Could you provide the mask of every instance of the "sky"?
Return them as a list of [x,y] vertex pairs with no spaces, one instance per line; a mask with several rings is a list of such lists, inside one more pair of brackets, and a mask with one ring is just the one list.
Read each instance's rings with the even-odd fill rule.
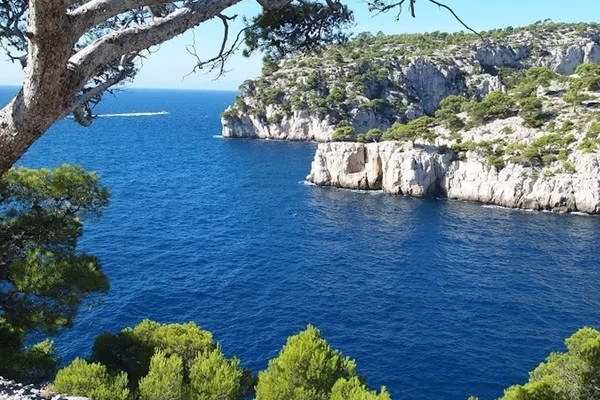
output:
[[[216,54],[221,43],[223,28],[220,20],[212,20],[154,49],[152,54],[147,58],[134,82],[130,87],[188,89],[227,90],[236,90],[244,80],[260,75],[262,60],[261,54],[246,58],[239,53],[228,62],[226,75],[217,79],[214,73],[202,71],[189,75],[194,66],[194,58],[185,49],[194,42],[201,57],[208,58]],[[568,2],[560,0],[444,0],[468,25],[479,31],[510,26],[514,27],[527,25],[548,18],[556,22],[600,22],[600,0],[572,0]],[[417,17],[413,19],[406,12],[396,22],[394,13],[375,15],[369,13],[364,0],[349,0],[345,2],[355,11],[356,26],[351,30],[356,33],[367,31],[374,33],[381,31],[387,34],[414,33],[433,31],[459,31],[464,29],[448,12],[424,0],[417,0]],[[21,86],[23,77],[20,66],[5,60],[4,54],[0,54],[0,85]],[[226,11],[226,15],[239,15],[231,27],[231,31],[237,31],[243,27],[242,16],[251,17],[257,14],[260,9],[255,0],[243,0],[242,2]]]

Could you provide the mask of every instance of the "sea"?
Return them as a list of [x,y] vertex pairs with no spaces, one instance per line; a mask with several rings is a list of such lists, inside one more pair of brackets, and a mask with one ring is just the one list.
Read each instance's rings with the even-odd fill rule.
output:
[[[443,199],[421,199],[313,186],[305,182],[317,144],[221,138],[220,113],[234,101],[234,92],[129,89],[107,97],[93,110],[98,116],[90,128],[79,127],[71,118],[59,121],[19,160],[19,166],[51,168],[69,162],[97,172],[113,195],[101,219],[86,224],[79,249],[99,256],[112,286],[108,294],[90,298],[93,308],[83,306],[72,328],[54,339],[63,364],[89,355],[95,337],[105,331],[116,332],[147,318],[164,323],[193,321],[213,333],[227,355],[235,355],[256,373],[266,368],[269,359],[277,356],[287,338],[313,323],[332,346],[355,360],[371,389],[386,385],[394,400],[440,399],[464,400],[471,394],[488,400],[501,396],[505,387],[527,381],[529,373],[552,351],[564,351],[564,339],[583,326],[600,327],[600,217],[523,211]],[[17,88],[0,88],[0,104],[5,104]]]

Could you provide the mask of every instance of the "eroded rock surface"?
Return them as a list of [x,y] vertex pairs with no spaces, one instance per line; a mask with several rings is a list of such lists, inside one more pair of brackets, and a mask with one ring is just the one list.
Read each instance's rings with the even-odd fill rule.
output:
[[546,176],[529,167],[511,163],[502,168],[489,165],[471,152],[465,161],[453,160],[452,151],[433,146],[405,144],[401,145],[395,142],[367,143],[323,143],[318,146],[307,180],[318,185],[354,189],[382,190],[386,193],[415,196],[443,196],[454,199],[474,201],[508,207],[539,210],[576,211],[595,214],[600,213],[600,154],[575,152],[568,156],[576,171],[572,173],[557,173]]
[[41,389],[33,385],[25,385],[11,380],[7,380],[0,377],[0,400],[90,400],[82,397],[59,395],[48,391],[44,389]]

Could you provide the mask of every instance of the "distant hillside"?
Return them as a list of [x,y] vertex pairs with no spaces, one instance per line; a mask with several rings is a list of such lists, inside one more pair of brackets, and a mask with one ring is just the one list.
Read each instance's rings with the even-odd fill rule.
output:
[[[396,35],[392,36],[361,34],[347,45],[329,48],[319,54],[292,58],[275,65],[265,65],[263,77],[245,82],[241,87],[235,106],[223,113],[224,136],[327,141],[332,139],[337,128],[353,127],[353,138],[374,128],[388,130],[395,122],[404,123],[425,115],[434,116],[441,100],[450,95],[461,95],[472,101],[480,101],[491,91],[506,92],[519,86],[525,78],[527,69],[536,66],[544,66],[559,74],[570,75],[582,63],[600,63],[600,24],[569,24],[541,23],[522,28],[509,28],[482,33],[483,39],[473,34],[457,33],[439,33]],[[344,129],[337,138],[345,138],[352,129]],[[568,83],[568,79],[561,79],[556,82]]]

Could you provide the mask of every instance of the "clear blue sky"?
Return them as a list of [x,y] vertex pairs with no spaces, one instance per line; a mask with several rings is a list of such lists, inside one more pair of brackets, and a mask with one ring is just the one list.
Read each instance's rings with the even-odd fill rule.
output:
[[[235,89],[245,80],[259,75],[261,67],[261,56],[255,56],[249,59],[237,55],[228,64],[229,74],[215,81],[215,76],[201,72],[184,78],[193,68],[194,60],[186,51],[186,46],[192,43],[192,33],[188,32],[164,44],[145,61],[141,71],[132,86],[137,87],[192,89]],[[446,4],[452,7],[465,22],[477,30],[527,25],[536,21],[549,18],[556,22],[596,22],[600,20],[600,0],[573,0],[569,1],[555,0],[445,0]],[[435,31],[458,31],[464,28],[447,12],[423,0],[417,0],[417,18],[413,19],[407,14],[403,14],[400,21],[395,21],[393,14],[374,16],[368,12],[365,3],[360,0],[350,0],[346,2],[354,9],[357,25],[353,28],[353,32],[370,31],[374,33],[381,31],[387,34]],[[210,21],[195,29],[196,46],[200,53],[207,58],[215,54],[221,42],[222,34],[222,27],[219,21]],[[0,59],[0,85],[20,85],[22,81],[22,73],[19,67],[4,60],[1,54]],[[237,28],[242,27],[242,15],[254,16],[260,8],[254,0],[245,0],[226,13],[230,15],[238,14]]]

